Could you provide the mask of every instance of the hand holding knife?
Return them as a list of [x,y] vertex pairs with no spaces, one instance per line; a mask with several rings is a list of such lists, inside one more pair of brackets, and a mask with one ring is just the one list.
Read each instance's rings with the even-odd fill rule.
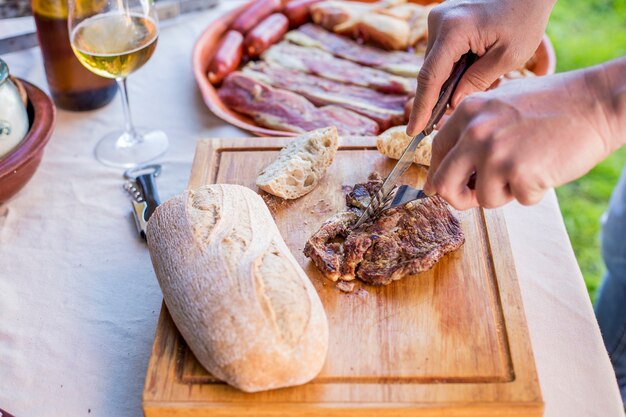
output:
[[[359,227],[369,219],[378,215],[382,209],[386,209],[389,203],[393,203],[391,199],[397,181],[406,171],[412,163],[413,159],[413,155],[419,144],[425,137],[432,133],[438,123],[445,113],[449,106],[455,90],[461,78],[466,71],[475,61],[477,57],[474,53],[470,52],[462,56],[453,68],[450,76],[443,85],[438,99],[431,116],[424,130],[413,138],[392,170],[385,179],[381,188],[372,199],[370,203],[354,226]],[[416,199],[426,197],[423,190],[413,190],[412,199]],[[410,187],[404,186],[402,194],[408,191],[411,191]],[[406,202],[406,198],[401,197],[399,200]]]

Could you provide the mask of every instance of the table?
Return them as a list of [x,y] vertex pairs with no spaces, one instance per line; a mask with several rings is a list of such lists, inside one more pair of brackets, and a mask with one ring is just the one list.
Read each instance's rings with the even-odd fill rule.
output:
[[[121,106],[118,99],[105,108],[85,113],[58,112],[57,126],[36,176],[17,196],[0,207],[0,407],[18,416],[141,416],[141,391],[162,298],[144,243],[136,236],[128,198],[122,188],[121,170],[102,166],[94,161],[93,150],[98,138],[123,122]],[[551,191],[539,205],[529,208],[510,203],[505,210],[544,400],[546,417],[623,416],[623,410],[615,378],[560,214],[555,194]],[[184,16],[163,25],[158,47],[151,61],[129,79],[131,107],[137,124],[166,130],[171,142],[158,183],[163,200],[183,190],[186,185],[197,139],[209,137],[242,137],[250,135],[221,121],[208,112],[196,88],[190,65],[193,42],[210,20],[241,2],[229,0],[214,10]],[[46,84],[39,49],[32,49],[3,56],[14,74],[45,88]]]

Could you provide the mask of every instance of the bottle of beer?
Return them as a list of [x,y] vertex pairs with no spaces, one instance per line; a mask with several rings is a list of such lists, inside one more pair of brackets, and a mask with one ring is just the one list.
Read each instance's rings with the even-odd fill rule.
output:
[[68,110],[79,111],[96,109],[105,105],[111,101],[115,95],[117,88],[114,80],[101,77],[94,74],[88,70],[79,62],[71,48],[68,30],[67,13],[67,0],[32,0],[32,9],[37,29],[39,42],[44,60],[45,70],[50,92],[56,105],[61,108]]

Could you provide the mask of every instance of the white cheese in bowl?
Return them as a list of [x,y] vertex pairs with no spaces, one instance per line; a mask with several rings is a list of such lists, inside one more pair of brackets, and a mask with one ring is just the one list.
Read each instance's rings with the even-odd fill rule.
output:
[[0,59],[0,159],[12,151],[24,138],[28,131],[29,124],[27,112],[16,87],[9,78],[8,67],[5,62]]

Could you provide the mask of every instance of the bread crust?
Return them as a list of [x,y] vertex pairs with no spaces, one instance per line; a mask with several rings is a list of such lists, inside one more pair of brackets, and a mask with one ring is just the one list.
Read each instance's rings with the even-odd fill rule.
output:
[[194,190],[188,190],[159,206],[147,224],[147,240],[151,258],[168,309],[177,327],[199,362],[214,376],[246,392],[253,392],[303,384],[314,378],[323,367],[328,347],[328,321],[316,290],[285,244],[262,198],[252,190],[238,185],[210,185]]
[[[382,154],[393,159],[399,159],[411,140],[412,138],[406,134],[406,126],[397,126],[389,129],[378,136],[376,142],[377,149]],[[430,162],[432,153],[432,141],[437,132],[435,130],[433,133],[422,140],[416,149],[413,160],[414,163],[426,166],[430,166]]]
[[331,164],[338,148],[339,139],[337,129],[334,126],[311,131],[296,138],[280,151],[278,158],[264,169],[257,178],[256,185],[261,189],[269,193],[285,199],[296,199],[312,191],[323,177],[327,169]]

